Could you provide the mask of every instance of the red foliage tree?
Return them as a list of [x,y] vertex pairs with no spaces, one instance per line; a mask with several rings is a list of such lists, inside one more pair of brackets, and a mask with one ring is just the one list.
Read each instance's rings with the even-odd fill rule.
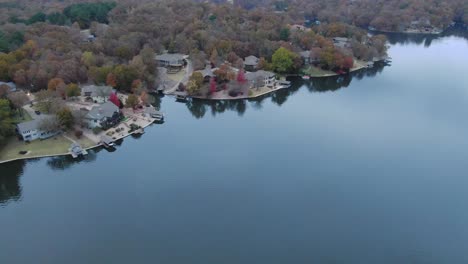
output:
[[346,69],[351,69],[354,65],[354,61],[352,57],[348,56],[344,58],[343,64],[343,68]]
[[210,93],[212,93],[216,92],[217,85],[216,84],[215,78],[211,78],[210,81]]
[[247,79],[246,79],[244,71],[242,70],[243,69],[239,70],[237,77],[237,81],[242,84],[246,83],[247,81]]
[[113,92],[113,94],[112,92],[109,98],[109,102],[110,101],[116,105],[116,106],[120,108],[120,101],[116,94],[116,93]]

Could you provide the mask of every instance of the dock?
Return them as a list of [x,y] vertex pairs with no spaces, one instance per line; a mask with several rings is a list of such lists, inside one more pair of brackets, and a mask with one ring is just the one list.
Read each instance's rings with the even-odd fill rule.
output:
[[81,155],[84,156],[88,154],[89,153],[78,144],[76,143],[72,143],[71,148],[70,146],[69,151],[71,155],[73,158],[77,158]]
[[106,135],[102,135],[101,138],[101,143],[104,147],[109,148],[111,148],[115,146],[114,141],[114,139]]

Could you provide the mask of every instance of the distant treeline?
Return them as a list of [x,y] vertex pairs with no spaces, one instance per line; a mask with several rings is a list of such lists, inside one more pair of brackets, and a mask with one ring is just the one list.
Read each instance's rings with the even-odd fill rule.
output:
[[49,14],[45,14],[44,12],[39,12],[35,14],[26,20],[15,17],[10,18],[9,22],[14,23],[24,23],[28,25],[40,22],[47,22],[51,24],[58,25],[64,25],[71,24],[77,22],[81,28],[89,28],[91,22],[108,23],[108,13],[116,6],[116,2],[103,2],[99,3],[83,3],[73,4],[68,6],[64,9],[62,13],[58,12],[54,12]]

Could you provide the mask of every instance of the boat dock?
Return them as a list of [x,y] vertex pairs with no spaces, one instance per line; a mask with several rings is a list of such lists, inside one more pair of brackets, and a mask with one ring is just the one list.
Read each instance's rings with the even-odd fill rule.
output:
[[81,155],[87,155],[88,153],[85,149],[81,149],[83,148],[78,144],[76,143],[72,143],[71,148],[70,146],[69,151],[71,155],[73,158],[77,158]]
[[114,139],[106,135],[102,135],[101,138],[101,143],[104,147],[109,148],[110,148],[114,147],[115,143],[114,145]]

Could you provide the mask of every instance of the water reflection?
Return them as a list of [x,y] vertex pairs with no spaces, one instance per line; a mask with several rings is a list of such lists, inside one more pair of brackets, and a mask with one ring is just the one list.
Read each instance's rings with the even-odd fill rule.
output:
[[23,173],[26,162],[22,160],[21,161],[17,161],[9,163],[9,164],[2,167],[2,174],[0,177],[0,206],[7,203],[11,201],[16,201],[20,200],[21,196],[21,186],[19,181],[20,177]]
[[73,166],[73,165],[84,162],[85,163],[91,162],[95,161],[97,157],[97,153],[98,153],[103,149],[101,148],[97,148],[92,150],[88,150],[88,155],[85,156],[81,156],[75,159],[68,155],[64,156],[60,156],[49,158],[46,163],[51,169],[56,170],[66,170]]
[[362,79],[365,77],[373,77],[382,72],[387,65],[383,63],[378,63],[372,68],[364,69],[347,75],[323,78],[314,78],[308,81],[306,81],[296,77],[287,79],[291,81],[291,88],[280,90],[270,94],[246,100],[242,99],[238,100],[204,100],[198,99],[188,100],[185,104],[187,108],[195,118],[200,119],[204,117],[207,112],[211,112],[212,117],[227,111],[235,111],[239,116],[243,116],[247,109],[247,105],[256,110],[261,109],[263,104],[267,98],[271,98],[271,102],[279,106],[281,106],[287,102],[288,97],[298,92],[304,86],[309,92],[334,92],[340,90],[338,89],[349,87],[353,79]]
[[430,47],[434,40],[446,37],[453,36],[460,37],[468,40],[468,31],[461,27],[455,26],[457,27],[452,27],[446,30],[442,33],[437,35],[431,34],[415,34],[393,33],[384,33],[387,37],[390,44],[394,45],[395,44],[415,44],[424,45],[424,47]]

